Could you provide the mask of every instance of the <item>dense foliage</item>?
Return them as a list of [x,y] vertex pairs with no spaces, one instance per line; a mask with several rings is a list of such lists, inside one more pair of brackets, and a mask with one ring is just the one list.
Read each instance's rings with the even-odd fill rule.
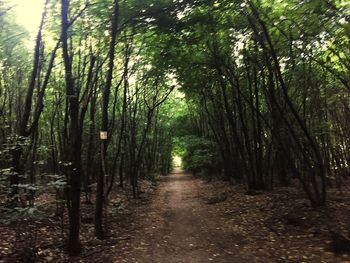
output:
[[81,199],[89,203],[95,202],[95,236],[105,239],[104,213],[109,195],[126,184],[131,184],[134,198],[139,196],[139,178],[153,180],[160,174],[166,175],[171,169],[173,155],[182,155],[184,168],[194,173],[208,176],[223,175],[225,180],[242,184],[250,191],[271,190],[278,185],[289,185],[293,178],[298,179],[312,205],[316,207],[326,205],[327,187],[341,185],[342,180],[350,175],[350,2],[342,0],[274,0],[268,1],[246,0],[185,0],[181,1],[95,0],[47,0],[33,48],[29,49],[25,43],[28,35],[15,21],[10,0],[0,0],[0,178],[1,212],[6,222],[24,222],[42,216],[36,206],[36,198],[44,193],[55,193],[60,212],[67,209],[69,221],[68,251],[74,255],[81,250],[79,239]]

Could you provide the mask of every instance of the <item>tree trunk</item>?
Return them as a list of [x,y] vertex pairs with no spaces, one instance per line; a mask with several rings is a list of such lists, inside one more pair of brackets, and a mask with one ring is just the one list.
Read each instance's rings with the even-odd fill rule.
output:
[[[108,109],[110,93],[112,83],[114,63],[115,51],[115,47],[118,29],[119,9],[119,5],[118,0],[114,0],[114,9],[111,22],[111,38],[109,50],[109,60],[106,83],[102,91],[102,110],[101,131],[106,132],[108,137],[112,136],[108,134]],[[101,141],[101,167],[100,172],[98,176],[97,183],[96,203],[95,218],[95,236],[99,239],[103,239],[105,234],[103,228],[103,208],[105,204],[104,182],[107,175],[107,154],[108,142],[110,138]]]
[[67,174],[69,186],[67,190],[68,194],[67,203],[69,219],[69,235],[67,248],[69,253],[72,255],[76,255],[81,253],[81,245],[79,237],[80,225],[80,195],[81,191],[80,187],[81,181],[81,138],[80,133],[81,127],[79,127],[79,103],[78,96],[76,92],[72,70],[72,60],[69,55],[68,44],[68,34],[69,22],[68,18],[69,4],[69,0],[61,0],[61,12],[62,26],[61,30],[62,47],[62,51],[65,73],[66,92],[68,103],[68,110],[70,121],[68,140],[68,149],[65,149],[67,168]]

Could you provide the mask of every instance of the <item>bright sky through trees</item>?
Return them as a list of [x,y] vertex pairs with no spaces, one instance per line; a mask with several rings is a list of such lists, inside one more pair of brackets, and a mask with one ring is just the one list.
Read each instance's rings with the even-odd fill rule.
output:
[[16,19],[19,24],[23,26],[29,32],[31,37],[35,35],[40,22],[43,5],[44,0],[10,0],[10,4],[14,6],[14,10],[16,15]]

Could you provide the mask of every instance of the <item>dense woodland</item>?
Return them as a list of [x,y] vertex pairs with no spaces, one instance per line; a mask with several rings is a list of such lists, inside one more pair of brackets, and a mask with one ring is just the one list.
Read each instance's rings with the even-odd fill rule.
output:
[[[65,221],[66,247],[69,254],[76,255],[81,252],[80,232],[83,206],[93,206],[94,237],[101,239],[109,239],[107,223],[110,199],[125,187],[136,200],[142,192],[141,180],[156,181],[160,175],[166,175],[172,170],[174,155],[182,157],[183,168],[208,180],[219,177],[231,184],[238,184],[248,194],[254,195],[292,184],[303,192],[311,207],[317,209],[327,217],[333,217],[327,210],[329,189],[342,188],[350,175],[350,2],[343,0],[178,0],[46,0],[36,38],[28,45],[28,34],[16,21],[10,0],[0,0],[0,166],[1,224],[31,232],[31,223],[53,216],[59,221]],[[346,249],[350,248],[350,237],[332,224],[328,228]],[[45,213],[39,200],[43,196],[52,200],[55,208],[53,214]]]

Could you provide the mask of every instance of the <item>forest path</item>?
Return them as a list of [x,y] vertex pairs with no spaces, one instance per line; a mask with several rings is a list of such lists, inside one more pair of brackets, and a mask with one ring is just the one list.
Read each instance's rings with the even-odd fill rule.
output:
[[247,262],[246,260],[238,257],[236,242],[235,237],[221,228],[216,212],[211,205],[206,204],[201,195],[201,181],[188,174],[183,173],[181,170],[176,170],[171,174],[162,178],[156,194],[151,203],[145,206],[142,211],[138,211],[135,234],[132,239],[128,241],[128,246],[117,262],[121,262],[158,263],[175,263],[218,262],[222,263],[229,262]]

